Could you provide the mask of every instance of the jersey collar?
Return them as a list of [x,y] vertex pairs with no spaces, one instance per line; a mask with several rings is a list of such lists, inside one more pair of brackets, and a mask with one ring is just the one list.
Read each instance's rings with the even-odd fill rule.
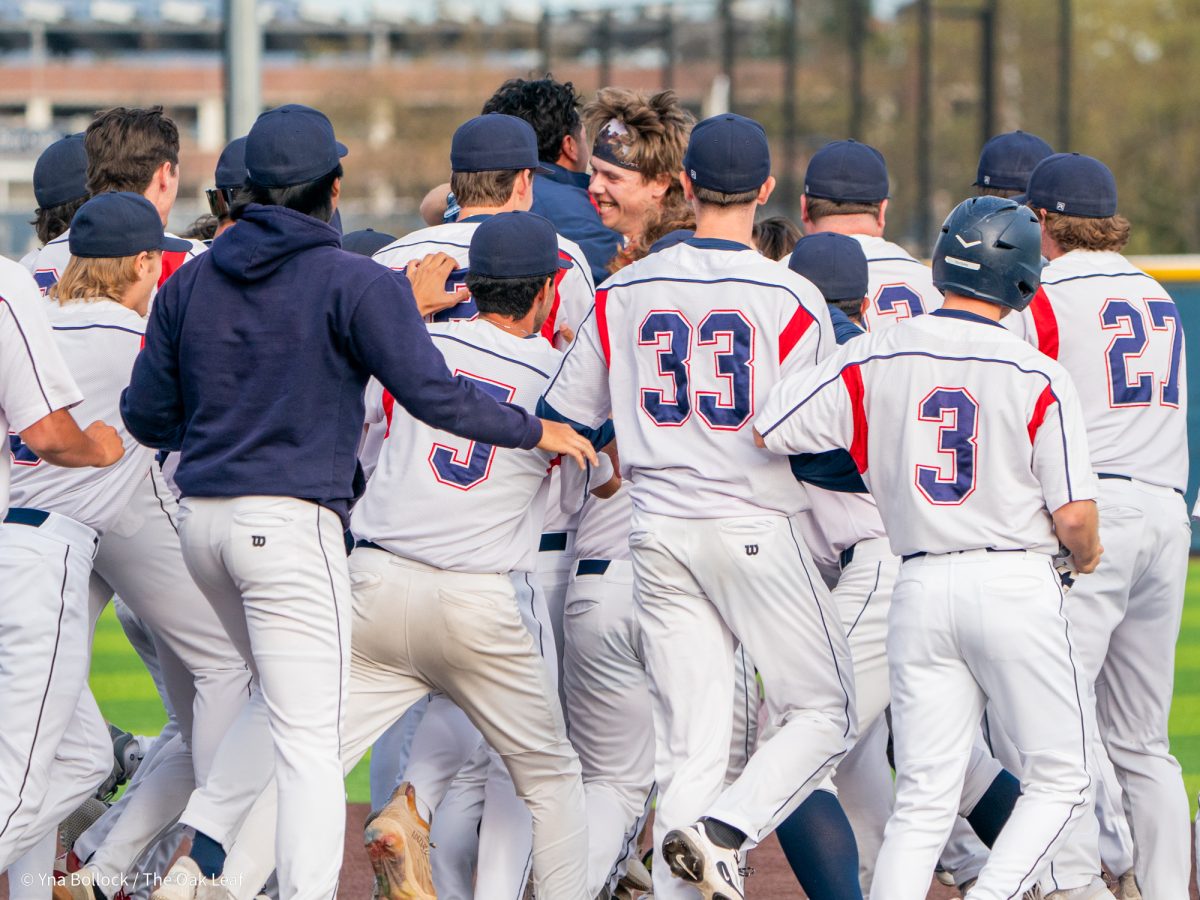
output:
[[476,223],[480,223],[492,217],[493,214],[487,213],[480,213],[463,219],[457,220],[457,224]]
[[980,323],[1001,328],[1005,328],[1001,323],[968,311],[955,309],[947,309],[943,307],[932,312],[931,315],[947,318],[951,318]]
[[701,238],[691,237],[684,241],[687,245],[701,249],[741,251],[754,249],[748,245],[738,242],[724,239],[712,238]]

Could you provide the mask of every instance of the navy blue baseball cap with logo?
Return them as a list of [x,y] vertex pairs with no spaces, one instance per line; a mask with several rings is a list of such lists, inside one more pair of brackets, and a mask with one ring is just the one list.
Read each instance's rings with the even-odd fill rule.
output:
[[214,183],[217,189],[228,190],[243,188],[247,178],[246,155],[247,136],[233,139],[223,150],[218,160],[214,175]]
[[994,136],[982,148],[978,164],[977,177],[973,186],[1025,192],[1030,174],[1040,161],[1052,155],[1054,151],[1048,143],[1035,135],[1018,130]]
[[531,125],[522,118],[500,113],[489,113],[472,118],[458,127],[452,138],[450,158],[452,172],[508,171],[530,169],[543,174],[549,171],[540,164],[538,157],[537,136]]
[[336,140],[331,122],[324,114],[313,108],[297,104],[289,104],[262,113],[251,128],[245,144],[245,163],[249,177],[255,184],[269,188],[286,187],[312,181],[333,171],[348,151],[344,145]]
[[396,240],[395,236],[369,228],[344,234],[342,238],[342,248],[346,251],[369,257]]
[[469,249],[469,267],[471,274],[498,279],[550,276],[559,270],[572,268],[572,262],[559,254],[558,237],[553,225],[546,219],[534,213],[522,211],[512,211],[489,216],[475,230]]
[[127,192],[108,192],[96,196],[82,205],[72,221],[69,233],[69,249],[73,256],[84,258],[120,258],[132,256],[144,251],[158,250],[184,252],[190,250],[192,245],[186,240],[165,236],[158,210],[143,195]]
[[862,245],[854,237],[830,232],[822,232],[801,238],[797,243],[788,261],[789,268],[807,279],[817,286],[827,301],[860,300],[865,297],[869,284],[868,264]]
[[804,194],[813,197],[844,202],[874,203],[888,198],[890,185],[886,163],[881,153],[869,145],[853,140],[842,140],[829,143],[816,152],[811,158],[805,175]]
[[1031,207],[1071,216],[1090,218],[1107,218],[1117,214],[1117,186],[1111,170],[1102,162],[1094,158],[1076,153],[1059,153],[1045,158],[1031,173],[1026,194],[1017,200]]
[[35,164],[33,176],[33,187],[36,200],[40,209],[49,209],[88,196],[86,181],[87,160],[83,132],[69,135],[54,142],[42,152]]
[[770,177],[771,159],[765,130],[757,121],[735,114],[722,114],[703,120],[692,129],[683,161],[683,167],[692,183],[699,187],[726,194],[745,193],[759,189]]

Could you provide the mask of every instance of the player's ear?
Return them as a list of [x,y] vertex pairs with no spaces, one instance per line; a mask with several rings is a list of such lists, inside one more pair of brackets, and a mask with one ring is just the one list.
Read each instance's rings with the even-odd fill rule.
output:
[[757,205],[765,205],[776,187],[776,180],[773,176],[769,176],[760,188],[758,194]]
[[869,306],[869,297],[864,296],[861,302],[859,311],[859,315],[860,319],[865,318],[865,314]]
[[695,198],[692,182],[685,171],[680,171],[679,177],[684,196],[686,202],[692,202]]
[[880,209],[877,218],[877,222],[881,230],[885,229],[886,221],[886,213],[889,201],[886,197],[880,202]]
[[811,234],[813,224],[808,211],[808,198],[806,194],[802,193],[800,197],[800,205],[801,223],[806,234]]

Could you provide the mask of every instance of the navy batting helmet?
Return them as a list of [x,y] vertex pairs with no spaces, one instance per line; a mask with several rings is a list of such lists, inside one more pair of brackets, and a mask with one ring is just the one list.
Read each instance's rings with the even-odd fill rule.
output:
[[934,250],[932,266],[934,285],[944,293],[950,292],[1020,310],[1028,306],[1038,288],[1045,260],[1041,257],[1041,228],[1032,210],[1009,199],[991,196],[980,196],[963,201],[952,211],[943,224],[940,237]]

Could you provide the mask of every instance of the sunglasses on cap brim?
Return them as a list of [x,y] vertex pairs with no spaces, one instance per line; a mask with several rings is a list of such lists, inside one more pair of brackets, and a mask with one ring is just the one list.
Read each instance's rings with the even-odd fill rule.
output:
[[235,189],[227,188],[214,188],[205,190],[210,212],[219,219],[225,219],[229,217],[229,212],[232,205]]

